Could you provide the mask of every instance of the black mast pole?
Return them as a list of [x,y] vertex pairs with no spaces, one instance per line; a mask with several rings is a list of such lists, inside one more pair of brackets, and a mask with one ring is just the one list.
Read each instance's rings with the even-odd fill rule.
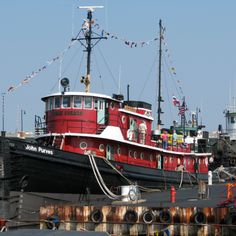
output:
[[130,85],[128,83],[127,88],[127,101],[129,101],[129,89]]
[[[94,20],[92,20],[92,13],[95,8],[102,8],[102,6],[87,6],[83,7],[79,7],[88,9],[87,15],[87,19],[84,24],[88,26],[86,27],[81,29],[76,38],[73,38],[72,41],[74,40],[78,40],[85,49],[85,50],[87,53],[87,67],[86,76],[82,76],[81,82],[85,84],[85,92],[90,92],[91,68],[90,70],[91,64],[91,53],[94,46],[102,39],[107,39],[107,37],[105,37],[101,36],[93,31],[92,26],[94,24]],[[92,40],[98,40],[94,43],[92,43]],[[81,32],[83,35],[83,37],[80,37]],[[93,36],[94,34],[95,36],[95,37]],[[85,41],[85,43],[82,42]]]
[[163,113],[161,109],[161,102],[163,102],[161,95],[161,67],[162,51],[162,37],[163,39],[162,32],[162,22],[160,18],[159,25],[159,69],[158,86],[158,107],[157,111],[158,115],[157,127],[158,125],[157,129],[160,130],[161,128],[162,123],[161,118],[161,113]]
[[181,125],[183,130],[183,134],[185,138],[186,129],[185,125],[186,121],[185,113],[186,109],[185,97],[183,97],[183,102],[181,108],[180,107],[181,111],[180,110],[181,114]]
[[5,129],[5,97],[4,99],[5,93],[2,93],[2,128],[1,135],[4,136],[5,136],[5,132],[6,134]]
[[90,73],[91,57],[91,44],[92,28],[92,12],[89,8],[87,15],[88,23],[88,30],[85,36],[87,43],[86,52],[87,50],[87,71],[86,75],[85,82],[84,81],[86,87],[85,88],[85,92],[89,92],[90,90]]

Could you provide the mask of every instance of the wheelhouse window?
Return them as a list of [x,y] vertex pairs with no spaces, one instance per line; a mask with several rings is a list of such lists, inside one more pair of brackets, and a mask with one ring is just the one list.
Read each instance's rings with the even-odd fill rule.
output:
[[54,101],[53,97],[50,97],[48,100],[48,105],[47,110],[52,110],[53,108],[53,101]]
[[74,107],[77,108],[82,108],[82,97],[79,96],[75,96],[74,99]]
[[85,109],[91,109],[92,107],[92,97],[85,97],[84,106]]
[[60,105],[61,101],[61,98],[59,97],[55,97],[55,108],[60,108],[61,104]]
[[66,108],[70,107],[70,97],[66,96],[64,96],[63,99],[63,103],[62,104],[64,108]]
[[112,101],[111,100],[110,107],[113,111],[115,107],[115,105],[113,101]]
[[231,117],[231,123],[234,124],[235,122],[235,117]]

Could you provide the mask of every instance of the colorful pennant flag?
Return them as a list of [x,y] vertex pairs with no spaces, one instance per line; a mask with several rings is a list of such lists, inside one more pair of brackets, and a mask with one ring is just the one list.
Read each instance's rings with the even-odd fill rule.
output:
[[181,115],[181,116],[185,114],[185,111],[187,111],[187,107],[185,102],[184,100],[182,104],[179,108],[179,115]]
[[174,95],[172,99],[174,106],[180,106],[180,102]]
[[38,69],[31,72],[31,74],[26,76],[25,79],[24,79],[16,86],[10,86],[7,91],[9,94],[9,92],[13,92],[15,90],[19,87],[23,85],[28,83],[31,79],[38,75],[40,72],[44,71],[47,67],[48,66],[50,65],[64,56],[66,52],[70,49],[75,42],[76,41],[71,41],[73,42],[70,42],[69,46],[62,51],[59,55],[53,58],[49,61],[45,62],[48,64],[46,65],[45,65]]

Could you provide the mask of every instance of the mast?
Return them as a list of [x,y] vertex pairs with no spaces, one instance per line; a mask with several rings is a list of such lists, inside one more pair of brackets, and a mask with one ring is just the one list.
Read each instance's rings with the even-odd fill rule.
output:
[[2,128],[1,135],[4,136],[5,136],[5,94],[7,93],[2,93]]
[[183,130],[183,134],[185,137],[186,131],[186,125],[185,127],[186,121],[186,115],[185,117],[186,106],[185,97],[183,97],[183,101],[181,106],[180,108],[181,122],[181,126]]
[[[93,33],[92,26],[94,24],[94,20],[92,20],[92,12],[93,12],[95,8],[103,8],[103,6],[81,6],[78,8],[87,9],[87,18],[83,26],[85,26],[81,29],[76,38],[71,39],[74,40],[78,40],[81,44],[81,45],[85,47],[85,51],[87,52],[87,60],[86,75],[81,77],[81,83],[84,83],[85,87],[85,92],[90,92],[91,71],[91,56],[92,48],[102,39],[107,39],[107,37],[103,37],[94,32]],[[93,45],[92,40],[97,40]],[[80,37],[81,32],[83,35],[83,37]],[[93,37],[94,33],[97,36]],[[85,41],[85,43],[82,42]]]
[[87,17],[88,27],[88,31],[86,35],[87,49],[87,70],[86,77],[84,82],[85,86],[85,92],[89,92],[90,90],[90,78],[91,78],[90,74],[91,58],[91,47],[92,31],[92,11],[90,10],[88,10]]
[[161,119],[161,113],[163,113],[161,109],[161,102],[163,102],[161,95],[161,71],[162,55],[162,41],[163,37],[162,32],[162,22],[160,18],[159,25],[159,67],[158,84],[158,107],[157,111],[158,115],[157,124],[157,129],[159,130],[161,129],[161,125],[163,125]]

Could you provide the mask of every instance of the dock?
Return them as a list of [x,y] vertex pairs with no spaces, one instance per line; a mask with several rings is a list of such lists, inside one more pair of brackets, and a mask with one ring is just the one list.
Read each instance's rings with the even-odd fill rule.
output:
[[41,230],[55,230],[63,232],[73,232],[70,235],[74,232],[94,232],[94,235],[104,235],[100,233],[106,233],[106,235],[131,235],[135,236],[142,235],[180,235],[230,235],[236,233],[236,215],[235,204],[236,188],[232,187],[230,193],[228,190],[231,185],[224,183],[209,185],[202,193],[202,186],[195,186],[188,188],[184,188],[176,189],[175,200],[171,194],[171,190],[151,192],[142,192],[136,200],[132,201],[126,197],[122,199],[112,200],[103,195],[50,194],[42,193],[11,192],[11,199],[15,199],[19,198],[19,201],[14,200],[9,207],[17,209],[17,211],[10,210],[13,215],[7,219],[6,226],[9,232],[18,230],[22,228],[31,228]]

